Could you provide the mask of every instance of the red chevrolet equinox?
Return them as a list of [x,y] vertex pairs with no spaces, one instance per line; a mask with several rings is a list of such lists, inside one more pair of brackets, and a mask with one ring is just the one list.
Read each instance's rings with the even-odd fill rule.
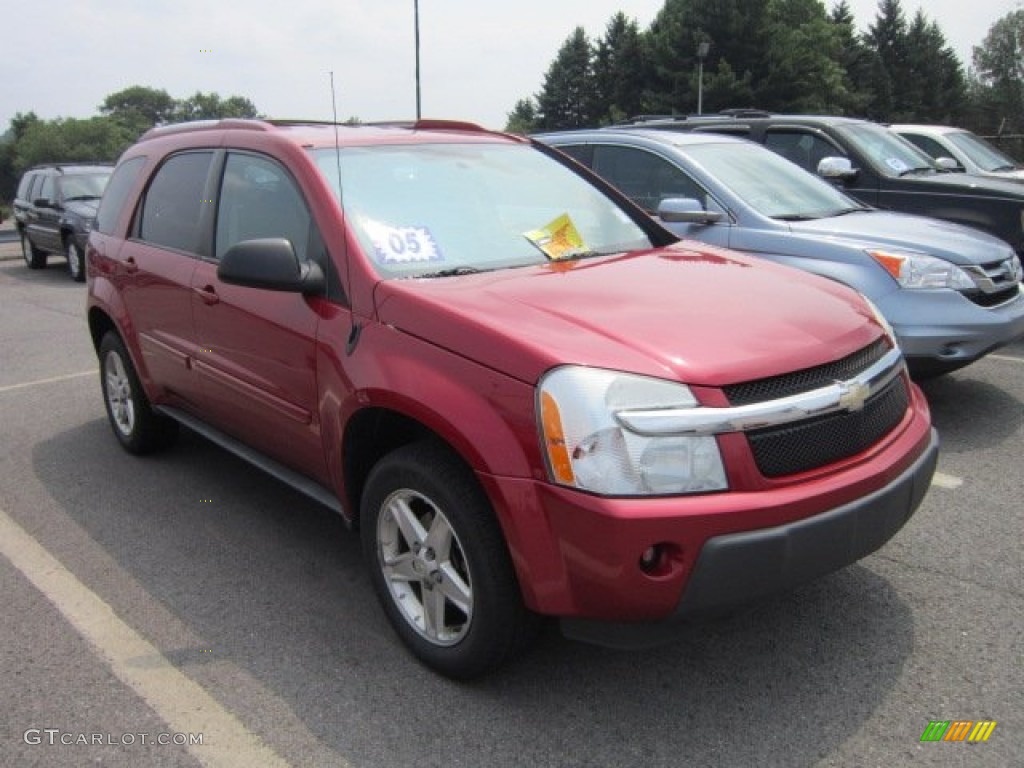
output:
[[108,186],[87,248],[88,323],[100,362],[102,391],[113,433],[127,451],[140,454],[168,447],[180,425],[197,432],[333,509],[359,530],[373,586],[393,627],[415,656],[442,674],[465,679],[491,670],[527,644],[543,616],[559,617],[566,635],[621,647],[661,638],[688,616],[741,603],[839,569],[878,549],[902,527],[922,500],[934,471],[938,444],[922,394],[910,381],[891,331],[867,300],[837,283],[671,235],[615,190],[554,150],[466,123],[431,121],[375,127],[224,120],[154,128],[122,156]]

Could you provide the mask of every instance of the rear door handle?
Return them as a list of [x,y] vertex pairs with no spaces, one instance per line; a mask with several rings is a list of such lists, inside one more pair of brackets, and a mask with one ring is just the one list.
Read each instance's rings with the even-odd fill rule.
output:
[[194,288],[194,290],[205,304],[210,305],[218,303],[220,299],[212,285],[208,285],[201,288]]
[[134,257],[129,256],[125,259],[124,264],[125,271],[128,273],[133,273],[137,272],[139,268],[136,261]]

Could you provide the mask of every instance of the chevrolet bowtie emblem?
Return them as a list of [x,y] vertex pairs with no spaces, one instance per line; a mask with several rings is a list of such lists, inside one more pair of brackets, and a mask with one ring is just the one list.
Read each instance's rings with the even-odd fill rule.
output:
[[862,410],[867,400],[871,394],[871,388],[868,384],[854,381],[848,382],[837,382],[841,391],[839,399],[839,405],[848,411],[855,412]]

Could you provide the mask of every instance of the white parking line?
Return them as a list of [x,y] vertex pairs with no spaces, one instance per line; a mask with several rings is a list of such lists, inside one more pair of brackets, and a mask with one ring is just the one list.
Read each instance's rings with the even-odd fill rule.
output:
[[995,354],[991,354],[986,357],[1002,361],[1024,364],[1024,358],[1020,358],[1012,356]]
[[19,525],[0,508],[0,551],[56,607],[121,681],[143,698],[161,719],[176,733],[203,733],[203,745],[187,745],[188,751],[202,764],[211,768],[287,767],[288,763],[268,747],[204,689],[173,666],[156,648],[120,619],[109,605],[81,582]]
[[97,375],[98,369],[85,371],[58,376],[17,384],[0,387],[0,393],[27,388],[79,378]]
[[939,472],[935,472],[932,479],[931,484],[934,486],[946,489],[956,489],[962,486],[964,482],[962,478],[957,477]]

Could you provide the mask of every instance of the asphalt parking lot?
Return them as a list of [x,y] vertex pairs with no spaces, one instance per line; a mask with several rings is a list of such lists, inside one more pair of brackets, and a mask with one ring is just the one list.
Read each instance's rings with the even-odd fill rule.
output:
[[[449,682],[422,669],[400,646],[374,601],[356,540],[332,514],[195,436],[186,434],[171,453],[142,460],[125,455],[109,432],[83,316],[85,287],[71,282],[59,258],[47,270],[30,272],[20,260],[0,261],[0,581],[5,602],[0,634],[0,766],[197,766],[574,766],[1024,766],[1024,513],[1024,344],[1019,343],[925,387],[943,443],[936,484],[909,525],[878,553],[831,577],[725,618],[694,624],[677,643],[641,653],[615,652],[570,642],[548,630],[531,655],[491,678],[466,685]],[[997,722],[987,743],[920,742],[932,720]]]

